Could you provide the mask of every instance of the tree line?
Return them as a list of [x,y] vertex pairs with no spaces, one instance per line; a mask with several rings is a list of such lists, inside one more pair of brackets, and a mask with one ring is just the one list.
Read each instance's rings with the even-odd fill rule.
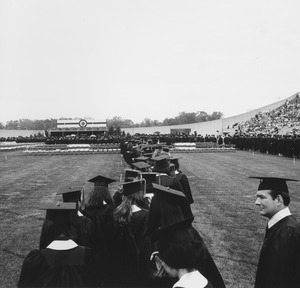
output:
[[[214,112],[211,114],[201,111],[188,113],[184,112],[179,113],[179,115],[173,118],[166,118],[161,122],[157,120],[152,120],[146,117],[141,123],[135,123],[129,119],[124,119],[118,116],[114,116],[113,118],[107,120],[107,124],[108,128],[119,128],[142,127],[165,126],[173,125],[188,124],[215,120],[219,119],[223,116],[223,112]],[[46,130],[53,129],[57,127],[57,119],[51,119],[39,120],[22,119],[16,120],[11,120],[5,123],[7,124],[0,123],[0,129],[13,130]],[[77,117],[75,118],[59,118],[58,120],[78,120],[82,119]],[[85,117],[85,119],[92,119],[89,117]]]

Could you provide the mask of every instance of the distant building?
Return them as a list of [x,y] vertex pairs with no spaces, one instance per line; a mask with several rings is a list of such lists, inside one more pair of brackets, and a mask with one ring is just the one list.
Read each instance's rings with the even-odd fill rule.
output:
[[107,127],[107,121],[105,120],[89,120],[81,119],[79,120],[57,120],[57,125],[56,129],[52,129],[48,130],[48,136],[65,136],[72,135],[80,137],[80,136],[84,135],[88,136],[93,135],[99,135],[103,134],[108,130]]

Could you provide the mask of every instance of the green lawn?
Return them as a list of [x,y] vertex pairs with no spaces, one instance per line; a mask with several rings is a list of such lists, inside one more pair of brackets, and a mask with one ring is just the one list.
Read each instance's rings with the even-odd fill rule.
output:
[[[180,158],[181,170],[188,176],[192,190],[195,202],[192,207],[195,217],[194,225],[203,237],[222,275],[227,287],[253,287],[257,261],[263,240],[265,227],[267,220],[260,216],[254,204],[258,180],[247,178],[252,175],[269,176],[284,176],[290,178],[300,179],[300,162],[292,159],[248,152],[237,151],[224,153],[176,153]],[[0,152],[0,203],[1,207],[0,212],[1,219],[0,248],[1,260],[0,267],[0,287],[15,287],[18,279],[23,260],[29,251],[38,247],[40,231],[45,212],[37,209],[41,202],[61,199],[55,195],[59,188],[77,183],[89,188],[91,184],[86,181],[96,175],[101,174],[119,180],[121,174],[126,166],[119,154],[74,155],[60,156],[26,156],[21,152]],[[300,191],[298,182],[288,183],[292,200],[290,207],[293,213],[300,219]],[[119,183],[113,183],[110,187],[113,194]]]

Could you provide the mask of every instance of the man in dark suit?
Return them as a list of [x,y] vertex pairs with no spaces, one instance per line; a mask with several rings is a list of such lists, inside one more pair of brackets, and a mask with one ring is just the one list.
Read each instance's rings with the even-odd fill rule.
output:
[[300,283],[300,225],[291,213],[288,206],[290,202],[290,197],[286,181],[296,181],[298,180],[270,177],[249,177],[261,179],[256,196],[255,204],[259,207],[261,215],[269,219],[266,231],[264,242],[261,251],[256,275],[255,288],[269,288],[299,287]]

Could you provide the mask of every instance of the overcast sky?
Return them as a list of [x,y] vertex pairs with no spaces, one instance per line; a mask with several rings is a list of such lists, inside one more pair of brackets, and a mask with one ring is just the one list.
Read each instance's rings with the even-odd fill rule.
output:
[[97,120],[118,116],[138,122],[146,118],[159,121],[177,116],[180,112],[219,111],[227,117],[243,113],[291,96],[300,91],[300,0],[253,0],[249,1],[237,0],[169,0],[105,0],[56,0],[0,0],[0,122],[22,119],[41,119],[67,117],[92,117]]

